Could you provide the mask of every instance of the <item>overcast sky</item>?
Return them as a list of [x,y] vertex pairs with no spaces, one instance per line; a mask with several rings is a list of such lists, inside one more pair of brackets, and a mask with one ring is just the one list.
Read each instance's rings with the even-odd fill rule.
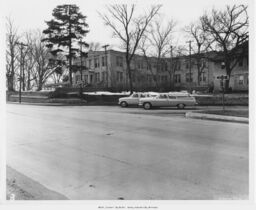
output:
[[112,38],[112,32],[108,27],[104,25],[102,20],[99,16],[97,12],[102,12],[106,11],[104,7],[108,4],[115,3],[136,3],[136,5],[138,12],[142,12],[152,4],[162,4],[161,12],[163,15],[165,21],[172,19],[177,20],[176,33],[176,39],[179,39],[179,45],[185,43],[185,39],[180,36],[180,29],[199,18],[205,11],[209,11],[214,7],[218,9],[222,9],[227,5],[240,4],[238,3],[248,4],[248,0],[146,0],[129,1],[119,0],[72,0],[74,1],[66,0],[67,1],[59,0],[5,0],[5,15],[12,18],[20,33],[31,30],[38,29],[42,30],[46,28],[45,20],[50,20],[52,17],[52,11],[57,5],[69,3],[75,4],[80,7],[82,13],[87,16],[87,21],[90,31],[87,36],[87,42],[99,42],[102,44],[110,44],[118,47],[118,40]]

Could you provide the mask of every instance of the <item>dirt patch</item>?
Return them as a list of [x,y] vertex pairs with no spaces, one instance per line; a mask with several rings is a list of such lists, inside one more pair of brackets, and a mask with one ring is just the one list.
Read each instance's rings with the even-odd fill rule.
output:
[[37,182],[13,169],[11,167],[7,166],[7,175],[6,186],[7,186],[6,193],[6,199],[9,200],[67,200],[68,198],[61,194],[57,192],[51,190],[42,185],[38,182]]
[[11,180],[7,179],[7,183],[5,184],[7,184],[6,199],[9,200],[35,200],[34,196],[30,194],[22,189],[16,184],[16,180],[14,179]]

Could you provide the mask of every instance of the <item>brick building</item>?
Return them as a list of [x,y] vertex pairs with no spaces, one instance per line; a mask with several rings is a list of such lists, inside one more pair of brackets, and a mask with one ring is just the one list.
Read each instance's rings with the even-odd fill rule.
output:
[[[200,60],[198,60],[198,55],[191,55],[191,69],[190,66],[190,56],[179,56],[172,59],[168,58],[159,60],[154,57],[145,58],[145,57],[139,55],[135,55],[132,61],[131,67],[132,71],[132,78],[134,89],[139,91],[148,90],[164,91],[173,90],[189,89],[191,90],[196,89],[200,90],[207,89],[211,87],[216,91],[220,90],[220,82],[217,78],[217,76],[226,75],[226,72],[222,57],[213,52],[201,55]],[[77,65],[82,65],[87,68],[81,72],[77,71],[73,76],[73,84],[78,86],[81,83],[104,89],[119,90],[129,90],[129,85],[128,76],[126,71],[125,54],[124,52],[109,50],[105,51],[89,51],[87,59],[83,58],[82,62],[79,58],[73,62]],[[248,90],[248,42],[243,47],[247,48],[246,52],[234,68],[230,77],[230,87],[234,90],[238,91],[243,90]]]

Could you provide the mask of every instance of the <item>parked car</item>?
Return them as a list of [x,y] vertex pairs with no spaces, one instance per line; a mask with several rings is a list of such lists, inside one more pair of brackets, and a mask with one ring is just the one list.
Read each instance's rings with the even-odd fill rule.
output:
[[138,92],[140,93],[134,93],[127,97],[125,97],[119,98],[119,102],[118,103],[121,107],[134,106],[134,105],[138,106],[139,102],[140,99],[143,98],[150,97],[154,97],[158,95],[158,93],[151,92],[149,93],[142,93]]
[[143,108],[146,109],[150,109],[153,107],[176,107],[180,109],[184,109],[187,106],[193,106],[197,104],[196,99],[188,94],[184,94],[182,93],[180,94],[176,93],[174,94],[166,93],[164,94],[159,94],[159,95],[155,97],[141,98],[139,101],[139,106],[145,107]]

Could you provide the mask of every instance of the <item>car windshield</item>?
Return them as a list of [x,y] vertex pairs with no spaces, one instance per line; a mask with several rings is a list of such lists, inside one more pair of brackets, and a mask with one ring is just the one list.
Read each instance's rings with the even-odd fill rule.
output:
[[141,94],[141,98],[144,98],[149,96],[146,94]]
[[167,97],[167,95],[159,95],[159,98],[162,99],[166,99]]
[[169,98],[172,99],[176,99],[176,97],[174,96],[169,95]]

